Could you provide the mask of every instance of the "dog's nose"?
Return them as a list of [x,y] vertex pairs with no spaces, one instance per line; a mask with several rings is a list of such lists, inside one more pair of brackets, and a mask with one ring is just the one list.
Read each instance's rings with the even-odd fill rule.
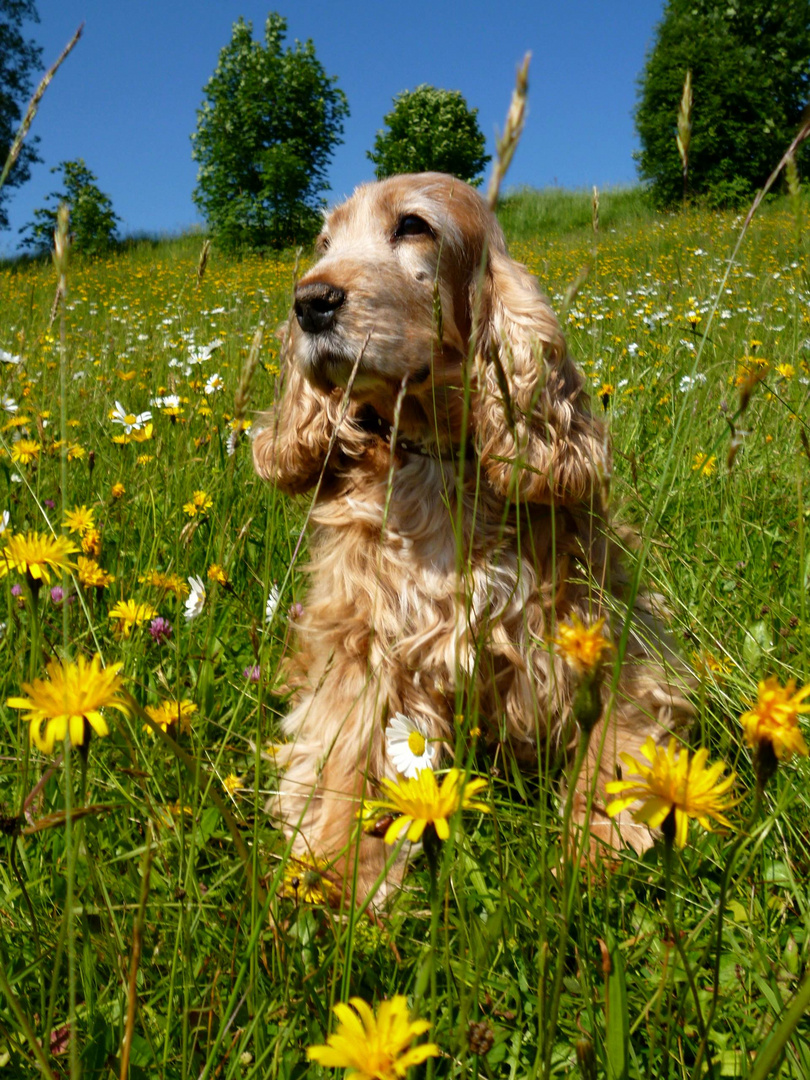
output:
[[294,310],[299,326],[307,333],[315,334],[325,331],[332,326],[337,312],[345,300],[345,294],[343,289],[321,282],[298,286],[295,293]]

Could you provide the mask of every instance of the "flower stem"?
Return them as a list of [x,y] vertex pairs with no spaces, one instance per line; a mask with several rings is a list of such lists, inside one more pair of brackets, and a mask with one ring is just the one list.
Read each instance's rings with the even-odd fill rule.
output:
[[722,944],[722,935],[728,887],[738,854],[750,837],[751,830],[760,812],[762,804],[763,786],[757,781],[753,805],[749,816],[731,847],[725,862],[721,879],[717,913],[717,925],[715,945],[712,998],[706,1021],[706,1028],[696,1055],[692,1071],[693,1077],[699,1077],[702,1060],[707,1050],[707,1040],[716,1011],[719,998],[719,974]]
[[[701,1008],[693,972],[682,943],[680,934],[676,925],[674,899],[672,866],[673,860],[673,845],[674,811],[672,811],[673,819],[672,828],[667,828],[668,818],[664,823],[662,830],[664,834],[664,869],[667,919],[671,936],[683,966],[694,1002],[697,1023],[702,1045],[707,1044],[708,1035]],[[710,1056],[707,1056],[708,1075],[714,1078],[714,1067]]]

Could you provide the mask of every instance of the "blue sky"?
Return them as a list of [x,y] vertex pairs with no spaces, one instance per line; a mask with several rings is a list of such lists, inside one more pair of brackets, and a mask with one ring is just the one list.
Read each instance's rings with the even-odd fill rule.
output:
[[[320,61],[347,94],[351,113],[330,169],[332,203],[374,174],[366,155],[397,92],[425,83],[461,91],[478,115],[491,154],[495,130],[503,124],[517,64],[528,49],[533,53],[528,124],[507,182],[512,185],[583,187],[620,185],[635,180],[633,112],[637,79],[662,11],[662,0],[413,0],[401,5],[383,0],[309,0],[285,6],[278,0],[278,10],[288,19],[288,40],[313,38]],[[122,220],[122,231],[177,232],[199,221],[190,196],[197,176],[190,141],[205,84],[238,16],[253,21],[255,37],[262,37],[265,18],[272,4],[241,0],[38,0],[40,24],[30,24],[30,33],[43,47],[43,64],[48,67],[82,20],[85,34],[48,89],[34,124],[43,160],[26,186],[13,192],[8,204],[11,229],[0,233],[0,253],[10,254],[17,245],[17,232],[55,186],[49,168],[64,160],[83,157]]]

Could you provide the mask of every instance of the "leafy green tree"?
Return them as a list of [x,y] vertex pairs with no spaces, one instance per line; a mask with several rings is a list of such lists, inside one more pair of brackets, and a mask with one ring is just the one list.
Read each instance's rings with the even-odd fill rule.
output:
[[476,186],[480,185],[484,168],[491,159],[485,152],[485,140],[477,121],[478,109],[470,109],[460,91],[443,90],[423,83],[412,91],[404,91],[394,99],[394,108],[384,118],[386,129],[378,131],[373,150],[366,153],[374,165],[377,178],[398,174],[437,171],[448,173]]
[[810,90],[810,0],[668,0],[639,81],[639,97],[635,118],[642,149],[637,156],[641,178],[650,182],[655,200],[661,205],[671,205],[684,197],[683,169],[677,145],[678,114],[687,70],[692,71],[692,123],[688,169],[688,194],[705,198],[710,205],[733,205],[747,199],[764,183],[796,133]]
[[[23,112],[32,91],[32,72],[40,66],[41,48],[23,35],[22,25],[25,20],[39,22],[34,0],[0,0],[0,171],[5,162],[23,116]],[[38,138],[28,137],[14,166],[0,191],[0,228],[8,228],[8,218],[2,205],[11,190],[29,180],[31,165],[40,160],[35,149]]]
[[111,199],[96,186],[97,178],[86,166],[82,159],[62,162],[50,171],[63,175],[63,190],[46,196],[50,206],[34,210],[34,219],[19,231],[25,235],[22,245],[38,253],[51,251],[59,204],[66,202],[70,208],[71,242],[74,250],[91,255],[103,254],[118,243],[117,224],[120,220],[113,210]]
[[350,111],[344,94],[322,68],[311,41],[283,49],[287,23],[279,14],[271,13],[266,20],[264,45],[254,40],[252,24],[241,19],[233,25],[231,42],[221,50],[216,69],[204,88],[205,99],[198,113],[197,130],[192,136],[193,158],[200,164],[193,200],[224,246],[257,248],[279,246],[311,236],[319,227],[323,193],[328,187],[326,170],[335,147],[342,141],[343,121]]

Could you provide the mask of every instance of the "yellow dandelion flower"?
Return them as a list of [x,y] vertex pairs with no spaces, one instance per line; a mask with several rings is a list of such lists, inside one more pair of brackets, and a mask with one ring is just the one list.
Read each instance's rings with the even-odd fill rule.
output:
[[108,611],[108,618],[112,621],[116,621],[116,632],[118,637],[129,638],[133,627],[141,625],[144,621],[152,619],[157,615],[157,611],[148,604],[144,603],[138,603],[133,600],[120,600]]
[[783,379],[788,380],[795,374],[795,368],[790,363],[784,362],[776,365],[776,370]]
[[297,856],[290,856],[284,868],[283,877],[279,890],[279,895],[299,903],[316,904],[325,904],[339,896],[339,891],[333,878],[329,876],[329,864],[327,860],[308,854]]
[[[172,726],[177,725],[180,732],[184,734],[191,734],[191,718],[197,711],[197,705],[186,699],[180,701],[172,700],[163,700],[159,706],[146,706],[145,710],[154,723],[165,732]],[[144,725],[144,731],[154,735],[153,731],[148,725]]]
[[77,443],[71,443],[68,447],[68,452],[67,456],[69,461],[80,460],[84,458],[86,453],[84,447]]
[[11,454],[11,459],[13,463],[24,465],[37,461],[41,450],[41,444],[33,440],[23,438],[13,444]]
[[82,536],[95,527],[94,516],[94,510],[83,505],[65,513],[63,524],[70,532],[75,532]]
[[725,798],[735,782],[735,772],[723,777],[724,763],[718,762],[706,767],[709,751],[701,747],[692,757],[685,748],[676,748],[676,740],[671,738],[666,750],[655,743],[651,735],[639,750],[648,761],[649,766],[626,753],[620,753],[621,759],[637,778],[612,781],[605,785],[606,794],[621,796],[606,806],[608,816],[615,816],[638,801],[641,805],[632,815],[635,821],[645,823],[652,828],[662,827],[668,819],[673,819],[675,844],[682,849],[686,845],[689,819],[694,818],[707,830],[711,830],[711,818],[726,826],[731,825],[724,813],[736,804],[736,800]]
[[154,459],[154,455],[148,454],[141,454],[136,459],[136,464],[140,466],[144,466],[150,463]]
[[110,494],[114,500],[119,500],[126,494],[126,490],[123,484],[118,482],[112,486]]
[[183,506],[183,510],[188,516],[193,517],[206,514],[213,505],[213,500],[204,490],[196,490],[193,494],[192,500]]
[[63,537],[55,537],[34,532],[11,535],[0,552],[0,577],[5,576],[11,569],[24,573],[34,582],[44,581],[49,585],[51,580],[50,572],[76,569],[68,557],[78,550],[70,539]]
[[692,467],[692,471],[696,471],[705,476],[712,476],[716,471],[716,455],[708,455],[700,452],[695,454]]
[[56,743],[62,742],[68,733],[72,745],[83,745],[91,727],[99,736],[107,736],[109,729],[101,710],[105,708],[114,708],[128,716],[129,710],[128,702],[123,693],[123,682],[119,674],[122,664],[116,663],[102,669],[100,656],[95,655],[89,663],[81,655],[76,662],[52,660],[46,666],[48,679],[37,679],[21,688],[29,697],[12,697],[6,703],[8,707],[26,711],[24,719],[30,722],[30,741],[45,753],[51,753]]
[[428,1043],[412,1046],[413,1041],[431,1028],[428,1020],[412,1020],[405,996],[396,995],[380,1003],[376,1016],[367,1003],[358,997],[351,998],[349,1004],[338,1004],[333,1008],[339,1022],[337,1030],[328,1036],[326,1045],[311,1046],[307,1052],[308,1058],[326,1067],[350,1069],[344,1080],[401,1080],[412,1067],[440,1054],[437,1044]]
[[90,526],[84,533],[81,538],[81,545],[82,549],[85,554],[95,558],[99,557],[101,553],[101,533],[97,528]]
[[758,682],[758,701],[751,704],[751,708],[740,716],[746,743],[755,750],[765,742],[769,742],[777,759],[786,762],[794,753],[807,757],[808,749],[798,725],[800,715],[810,713],[810,703],[803,702],[810,694],[810,683],[796,693],[796,681],[791,678],[783,688],[774,675]]
[[221,781],[224,789],[228,795],[232,796],[243,787],[243,779],[234,773],[230,773]]
[[400,815],[389,825],[384,838],[386,843],[393,844],[406,832],[409,841],[417,842],[428,825],[432,825],[439,839],[446,840],[450,834],[448,818],[463,808],[489,812],[486,805],[473,801],[473,797],[487,786],[487,780],[480,778],[465,781],[465,771],[456,768],[450,769],[444,777],[440,788],[432,768],[422,769],[415,778],[402,778],[395,782],[385,778],[380,781],[387,798],[366,801],[361,811],[364,828],[371,830],[379,816],[395,813]]
[[208,568],[207,575],[209,580],[215,581],[224,586],[228,585],[228,580],[227,576],[222,568],[219,564],[213,564]]
[[77,574],[80,585],[87,587],[96,587],[101,588],[110,585],[115,579],[113,575],[102,569],[96,561],[79,555],[77,562],[78,564],[78,572]]
[[612,650],[613,646],[602,634],[605,618],[601,618],[586,627],[574,612],[571,617],[571,625],[562,623],[557,626],[557,634],[552,641],[566,662],[579,673],[587,673],[594,670],[604,654]]

